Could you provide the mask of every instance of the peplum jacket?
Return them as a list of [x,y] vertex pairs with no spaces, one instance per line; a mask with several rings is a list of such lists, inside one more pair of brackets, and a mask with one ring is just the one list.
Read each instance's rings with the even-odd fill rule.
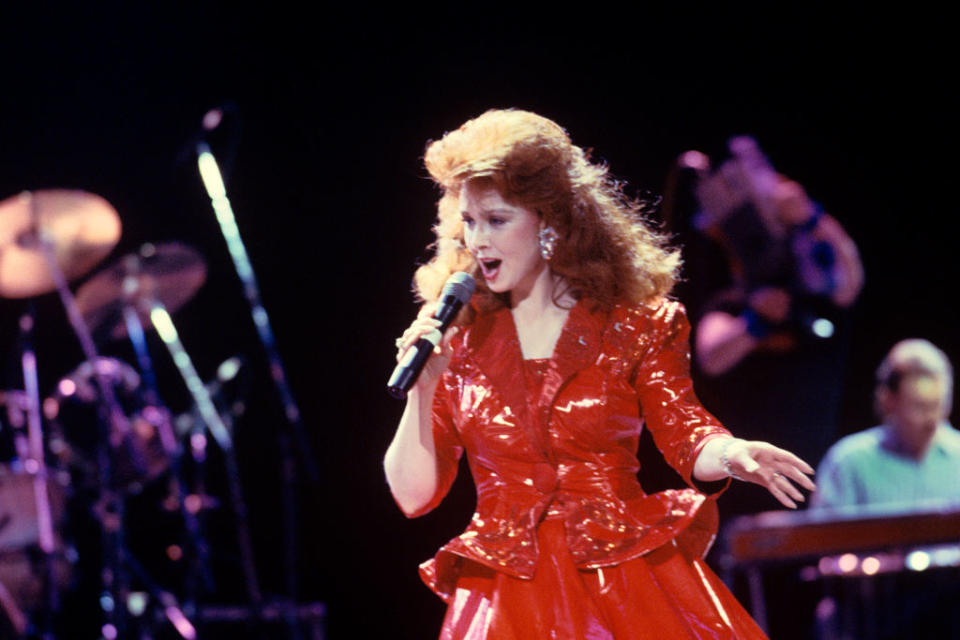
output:
[[[694,488],[692,476],[695,459],[708,439],[729,433],[695,398],[689,374],[689,326],[683,306],[674,300],[636,307],[619,305],[607,312],[586,298],[572,308],[550,360],[545,363],[539,397],[530,397],[521,350],[511,312],[505,308],[479,314],[453,339],[454,355],[437,388],[433,408],[433,427],[438,463],[438,486],[434,498],[411,518],[432,510],[446,495],[456,475],[460,458],[464,451],[477,488],[477,508],[467,529],[440,549],[436,557],[420,565],[421,578],[448,602],[466,560],[518,577],[532,578],[537,559],[537,526],[545,519],[561,519],[566,543],[578,569],[614,566],[649,552],[673,540],[689,559],[704,555],[716,533],[718,521],[715,500]],[[659,450],[691,487],[646,494],[639,484],[637,450],[643,425],[649,429]]]

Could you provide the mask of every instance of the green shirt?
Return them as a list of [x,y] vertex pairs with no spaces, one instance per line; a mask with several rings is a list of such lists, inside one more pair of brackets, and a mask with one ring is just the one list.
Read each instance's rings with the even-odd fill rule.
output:
[[821,463],[816,476],[817,490],[812,499],[813,506],[834,506],[900,503],[907,510],[931,501],[960,501],[960,433],[947,423],[940,423],[924,459],[920,460],[899,453],[894,449],[887,425],[881,425],[845,437],[831,447]]

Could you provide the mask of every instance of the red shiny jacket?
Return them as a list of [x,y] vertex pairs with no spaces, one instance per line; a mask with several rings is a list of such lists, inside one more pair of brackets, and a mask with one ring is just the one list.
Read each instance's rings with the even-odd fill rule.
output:
[[521,577],[531,577],[537,559],[536,526],[546,517],[564,520],[567,544],[578,567],[586,569],[614,565],[646,553],[674,539],[691,555],[702,555],[717,532],[716,504],[694,488],[646,495],[636,478],[640,466],[635,453],[644,422],[667,461],[692,485],[692,471],[698,453],[709,438],[729,433],[697,402],[689,376],[689,325],[681,304],[668,300],[656,306],[616,307],[607,314],[583,299],[571,310],[547,369],[539,397],[528,397],[519,340],[508,308],[480,315],[455,338],[453,358],[437,389],[433,412],[439,479],[437,492],[430,503],[411,517],[431,511],[446,495],[456,475],[460,456],[465,450],[478,492],[477,509],[466,531],[445,545],[435,558],[421,565],[421,577],[443,598],[451,596],[463,558]]

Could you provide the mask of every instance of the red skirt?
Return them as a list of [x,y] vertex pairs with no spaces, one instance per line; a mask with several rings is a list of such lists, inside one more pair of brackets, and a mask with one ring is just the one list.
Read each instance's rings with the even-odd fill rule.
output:
[[509,576],[473,562],[464,563],[440,636],[441,640],[507,640],[580,639],[586,640],[683,639],[765,640],[766,636],[720,580],[701,559],[690,561],[672,543],[616,566],[592,570],[578,570],[566,546],[562,520],[545,520],[538,528],[539,559],[534,577],[529,580]]

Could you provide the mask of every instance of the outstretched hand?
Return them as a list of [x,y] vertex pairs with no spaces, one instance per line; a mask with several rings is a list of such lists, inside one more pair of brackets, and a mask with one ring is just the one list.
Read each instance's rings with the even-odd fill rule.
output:
[[724,444],[721,450],[725,468],[734,478],[755,483],[764,487],[783,505],[792,509],[797,508],[797,502],[804,502],[805,498],[795,484],[810,491],[816,490],[815,484],[808,476],[814,474],[814,468],[792,453],[762,441],[749,441],[736,438]]

